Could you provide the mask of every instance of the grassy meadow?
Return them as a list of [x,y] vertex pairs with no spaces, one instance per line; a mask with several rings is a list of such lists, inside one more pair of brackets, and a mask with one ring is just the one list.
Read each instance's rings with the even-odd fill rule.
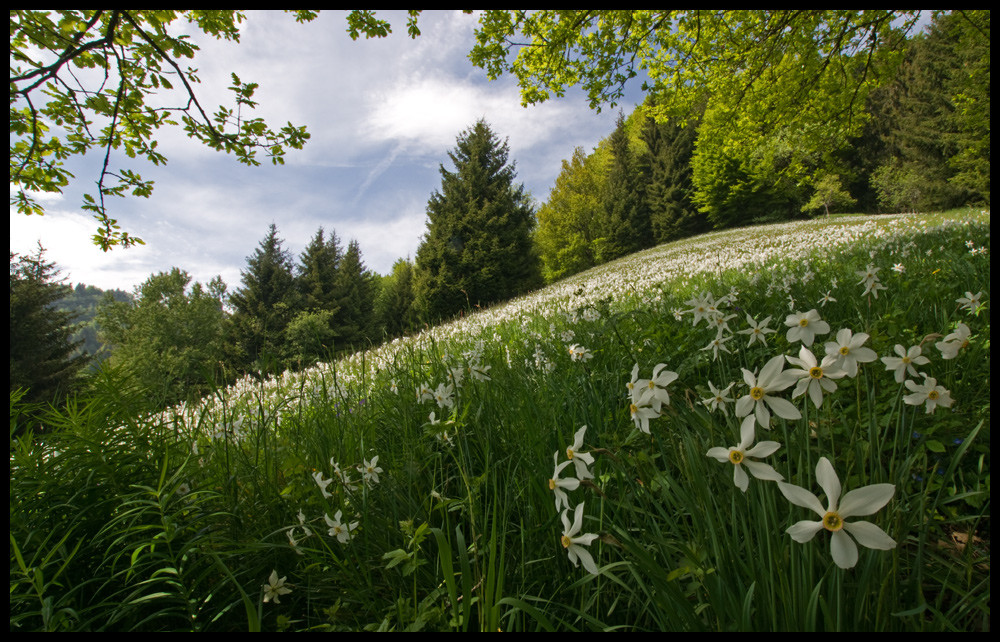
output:
[[990,213],[966,210],[936,215],[841,217],[724,231],[654,248],[567,279],[530,295],[336,362],[266,380],[248,378],[193,405],[140,416],[144,392],[115,372],[102,373],[94,394],[48,413],[45,434],[14,437],[24,427],[20,403],[11,398],[10,517],[10,630],[389,630],[978,631],[990,629]]

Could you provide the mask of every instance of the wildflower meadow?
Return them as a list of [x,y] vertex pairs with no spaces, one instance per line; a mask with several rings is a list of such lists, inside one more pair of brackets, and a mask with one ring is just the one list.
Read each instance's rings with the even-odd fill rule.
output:
[[247,378],[200,401],[152,415],[135,414],[144,390],[113,371],[105,371],[95,393],[49,412],[44,433],[24,425],[17,395],[11,397],[10,518],[10,630],[782,631],[981,631],[990,629],[990,212],[962,211],[930,216],[839,217],[718,232],[647,250],[567,279],[536,293],[346,358],[275,378]]

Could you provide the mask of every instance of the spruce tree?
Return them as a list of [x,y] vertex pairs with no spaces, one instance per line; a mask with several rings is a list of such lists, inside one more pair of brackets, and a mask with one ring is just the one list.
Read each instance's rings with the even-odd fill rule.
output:
[[648,116],[643,124],[642,137],[648,149],[644,159],[648,180],[645,195],[650,218],[652,235],[657,244],[696,234],[707,227],[707,220],[698,210],[691,197],[693,192],[691,163],[696,137],[696,123],[690,123],[684,126],[672,121],[658,123]]
[[392,273],[383,279],[382,286],[376,301],[376,323],[379,332],[390,338],[401,336],[417,327],[414,306],[413,274],[414,270],[413,263],[408,259],[398,259],[393,266]]
[[328,311],[337,313],[337,271],[343,254],[338,237],[333,230],[327,239],[321,226],[300,257],[296,281],[301,298],[301,309],[309,311]]
[[70,389],[79,371],[88,360],[84,355],[73,356],[79,344],[72,341],[73,329],[73,314],[55,309],[54,304],[68,294],[70,289],[57,279],[59,272],[54,263],[44,260],[44,250],[40,245],[36,254],[27,257],[10,252],[10,391],[25,389],[24,401],[58,402]]
[[429,199],[427,232],[417,252],[415,285],[417,305],[424,320],[433,322],[456,314],[467,307],[484,306],[511,298],[541,284],[540,264],[531,242],[534,214],[533,207],[521,184],[515,185],[516,171],[514,162],[509,160],[508,143],[499,139],[486,122],[481,120],[458,137],[456,147],[449,154],[455,168],[452,172],[441,166],[442,187]]
[[359,244],[356,240],[351,240],[337,271],[337,291],[339,309],[334,320],[338,348],[359,348],[371,340],[374,334],[374,316],[375,288],[372,275],[363,261]]
[[644,198],[645,180],[631,149],[624,116],[620,112],[615,130],[609,140],[611,158],[603,197],[604,211],[605,245],[601,249],[599,260],[608,261],[654,245],[648,209]]
[[298,310],[298,297],[295,289],[290,253],[282,248],[282,240],[278,238],[276,225],[271,224],[267,235],[251,257],[247,259],[248,268],[242,273],[242,287],[231,296],[230,301],[234,309],[231,346],[234,350],[234,365],[243,369],[254,369],[263,367],[269,370],[276,368],[285,356],[285,329]]

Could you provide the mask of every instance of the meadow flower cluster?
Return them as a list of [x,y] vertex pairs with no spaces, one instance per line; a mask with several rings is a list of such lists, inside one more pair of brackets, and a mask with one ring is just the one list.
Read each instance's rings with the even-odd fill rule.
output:
[[[989,628],[988,546],[976,543],[989,516],[989,227],[926,226],[906,217],[868,217],[721,232],[627,257],[512,302],[333,363],[278,377],[249,377],[201,402],[123,424],[112,436],[22,462],[12,449],[12,548],[29,541],[38,550],[19,567],[12,552],[12,622],[51,596],[55,613],[85,612],[84,600],[115,609],[107,621],[207,623],[207,627],[324,630],[801,630]],[[99,582],[66,583],[60,593],[38,583],[72,559],[79,522],[63,526],[73,500],[86,494],[103,498],[73,520],[93,517],[95,540],[79,545],[87,570],[111,568]],[[47,493],[63,502],[42,521],[35,478],[20,484],[20,472],[75,480],[71,493]],[[102,457],[128,457],[128,465],[110,466]],[[83,471],[100,481],[87,494]],[[109,489],[135,493],[121,502]]]

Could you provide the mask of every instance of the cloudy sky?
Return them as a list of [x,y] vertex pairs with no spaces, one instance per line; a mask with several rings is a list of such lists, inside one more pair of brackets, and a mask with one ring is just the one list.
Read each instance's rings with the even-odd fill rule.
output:
[[[358,239],[367,267],[385,275],[399,257],[414,257],[425,227],[425,206],[432,192],[440,187],[439,164],[452,169],[447,155],[461,132],[483,117],[508,144],[520,179],[539,203],[545,200],[562,164],[578,145],[589,151],[613,129],[617,109],[594,113],[578,89],[539,106],[522,108],[516,84],[508,77],[492,82],[468,61],[477,18],[459,13],[427,11],[420,16],[421,37],[407,37],[404,13],[379,13],[392,22],[394,33],[384,39],[351,41],[343,12],[322,13],[313,23],[297,24],[289,13],[250,11],[239,44],[194,37],[201,48],[192,62],[203,84],[195,87],[204,106],[233,105],[226,91],[233,71],[245,82],[258,82],[256,114],[276,128],[287,122],[306,126],[312,137],[302,151],[290,150],[284,166],[249,167],[186,138],[179,128],[162,128],[157,136],[168,163],[160,168],[138,163],[125,164],[156,183],[151,199],[112,199],[110,212],[127,231],[146,240],[146,246],[103,253],[89,242],[97,223],[78,209],[83,191],[92,191],[99,174],[101,155],[95,152],[68,165],[78,178],[62,196],[45,198],[45,217],[11,214],[11,252],[31,252],[39,240],[70,282],[130,290],[153,273],[179,266],[203,283],[220,274],[232,290],[240,286],[240,271],[273,222],[296,260],[319,226],[335,231],[342,240]],[[622,108],[629,112],[640,99],[637,83]]]

